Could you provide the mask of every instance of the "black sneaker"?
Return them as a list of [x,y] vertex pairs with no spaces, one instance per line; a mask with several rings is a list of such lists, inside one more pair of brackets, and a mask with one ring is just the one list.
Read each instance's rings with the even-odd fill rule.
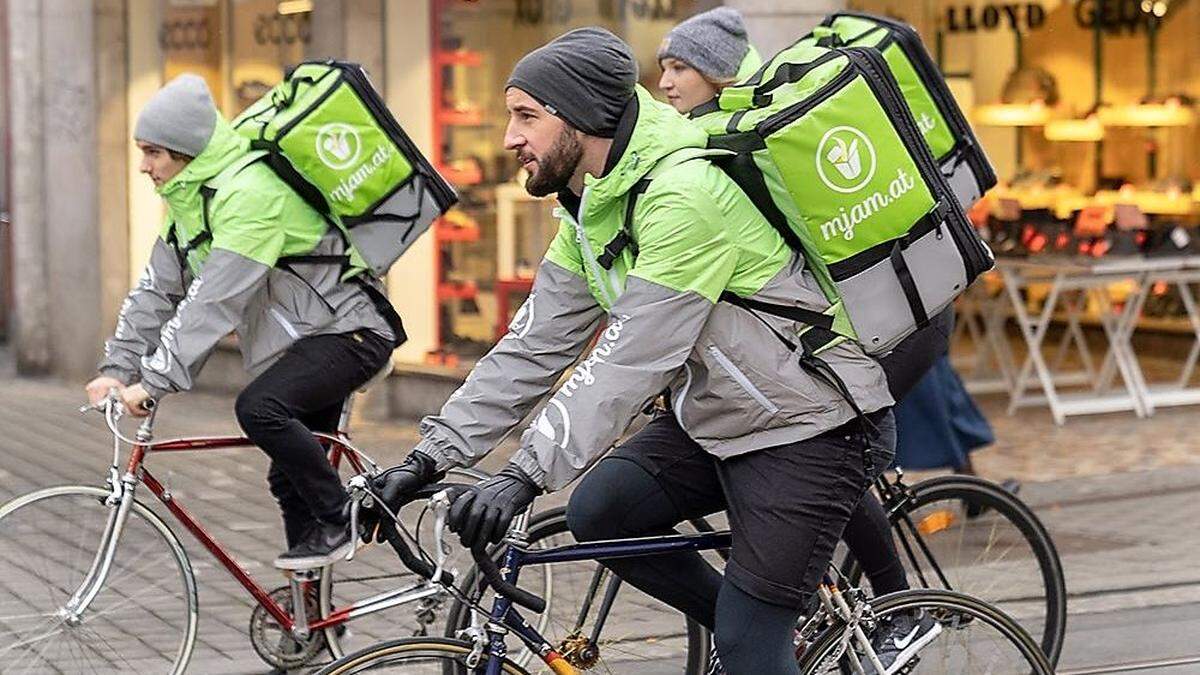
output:
[[355,538],[351,536],[349,525],[345,523],[331,523],[321,522],[314,526],[307,537],[300,543],[278,556],[274,562],[275,567],[286,570],[300,570],[324,567],[346,557],[355,545]]
[[[923,610],[918,610],[914,613],[901,613],[881,620],[872,638],[872,647],[884,670],[882,675],[892,675],[902,670],[920,651],[942,632],[942,626]],[[877,675],[873,662],[863,657],[862,662],[866,675]]]

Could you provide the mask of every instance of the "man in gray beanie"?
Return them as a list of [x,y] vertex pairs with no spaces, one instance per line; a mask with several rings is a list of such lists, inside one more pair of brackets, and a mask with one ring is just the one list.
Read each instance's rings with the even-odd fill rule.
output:
[[[714,630],[723,665],[734,675],[797,673],[793,639],[797,618],[816,588],[850,512],[894,453],[889,395],[880,365],[850,341],[823,351],[820,358],[863,413],[803,364],[778,338],[818,328],[799,321],[774,328],[728,298],[780,303],[814,317],[829,305],[805,266],[737,185],[706,156],[708,134],[636,84],[636,64],[626,44],[601,28],[574,30],[527,55],[515,67],[504,93],[509,116],[503,143],[529,175],[525,188],[534,195],[558,194],[560,227],[537,271],[531,292],[503,339],[484,356],[440,411],[420,422],[421,439],[405,461],[372,481],[384,503],[397,508],[444,470],[477,463],[532,413],[518,450],[498,473],[454,499],[447,522],[477,552],[504,538],[513,519],[543,492],[563,489],[588,471],[570,498],[566,522],[579,541],[668,533],[682,521],[728,508],[733,528],[732,554],[724,577],[695,552],[604,561],[623,579]],[[672,406],[602,459],[641,410],[667,389]],[[578,359],[604,321],[593,352]]]
[[[152,97],[138,116],[133,135],[142,154],[140,170],[151,178],[166,205],[167,223],[153,247],[147,269],[122,306],[114,336],[107,341],[97,377],[85,386],[92,404],[100,404],[115,390],[132,415],[145,415],[144,402],[190,389],[212,350],[228,333],[235,332],[251,382],[238,396],[234,411],[246,435],[272,459],[266,481],[282,509],[288,550],[275,561],[283,569],[304,569],[327,565],[354,546],[344,509],[348,496],[312,431],[335,432],[345,399],[385,366],[403,329],[389,320],[363,287],[365,268],[354,264],[357,255],[340,234],[277,175],[218,112],[203,78],[189,74],[173,79]],[[349,256],[349,270],[333,264],[288,264],[285,259],[304,256]]]

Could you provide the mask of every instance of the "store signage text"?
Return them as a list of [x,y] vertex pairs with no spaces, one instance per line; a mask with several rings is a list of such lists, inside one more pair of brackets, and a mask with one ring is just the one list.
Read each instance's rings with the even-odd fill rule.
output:
[[256,16],[253,28],[253,34],[255,41],[258,45],[277,45],[301,43],[306,44],[310,42],[311,36],[311,14],[306,12],[291,14],[263,13]]
[[945,24],[948,31],[952,33],[965,32],[970,33],[986,30],[1008,29],[1017,32],[1037,29],[1045,25],[1046,11],[1038,2],[1019,3],[987,4],[980,6],[973,4],[946,7]]
[[196,49],[203,50],[208,49],[211,43],[211,33],[207,17],[191,19],[172,19],[163,22],[159,34],[159,42],[161,47],[166,50],[189,50]]
[[1143,9],[1141,0],[1079,0],[1074,7],[1074,15],[1079,26],[1092,30],[1098,26],[1105,31],[1112,33],[1126,32],[1133,33],[1139,30],[1147,30],[1150,24],[1162,20]]
[[598,5],[598,13],[603,20],[619,20],[629,16],[637,19],[650,20],[671,20],[680,18],[676,0],[516,0],[515,23],[528,25],[559,24],[569,23],[575,15],[575,6],[577,1],[581,1],[590,6]]

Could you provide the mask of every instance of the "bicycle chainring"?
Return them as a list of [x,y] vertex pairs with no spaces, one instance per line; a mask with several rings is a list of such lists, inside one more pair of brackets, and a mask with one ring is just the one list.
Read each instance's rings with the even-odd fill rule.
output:
[[[326,647],[324,631],[317,631],[300,641],[279,626],[278,622],[260,605],[256,605],[252,613],[249,626],[250,641],[257,654],[265,663],[279,670],[287,670],[300,667],[308,663]],[[319,616],[319,610],[316,583],[309,583],[305,593],[305,609],[309,620]],[[287,612],[293,614],[291,588],[286,585],[272,590],[268,595]]]

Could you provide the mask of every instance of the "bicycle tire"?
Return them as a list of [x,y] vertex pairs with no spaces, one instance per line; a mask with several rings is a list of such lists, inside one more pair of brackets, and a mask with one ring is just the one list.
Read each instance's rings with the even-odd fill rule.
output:
[[[920,609],[937,613],[949,611],[972,616],[974,620],[980,620],[997,629],[1027,662],[1033,675],[1053,675],[1054,669],[1033,637],[1013,619],[996,607],[971,596],[951,591],[927,589],[900,591],[870,601],[871,610],[876,618],[899,612]],[[824,663],[838,647],[845,623],[839,621],[824,631],[808,646],[799,662],[799,670],[802,675],[817,675],[823,665],[829,665],[844,673],[846,668],[841,659],[832,664]],[[949,672],[956,674],[964,670],[956,669]]]
[[[710,642],[708,631],[703,627],[689,618],[685,618],[686,671],[687,675],[700,675],[706,671],[708,661]],[[565,507],[558,507],[533,515],[528,530],[528,539],[531,545],[557,535],[570,534],[567,524]],[[455,600],[448,615],[445,636],[454,637],[459,630],[468,626],[470,619],[470,609],[459,600]],[[471,590],[477,587],[478,581],[477,571],[473,569],[465,577],[460,589],[466,594],[471,595]],[[528,660],[523,653],[528,651],[521,647],[521,657],[517,657],[516,662],[523,666]],[[543,615],[548,614],[552,608],[553,597],[547,597],[547,610]],[[543,630],[539,625],[539,633]]]
[[[183,615],[185,623],[177,650],[172,658],[170,672],[177,675],[184,671],[191,657],[195,645],[198,619],[198,596],[194,573],[187,554],[180,541],[164,520],[135,497],[129,509],[129,519],[139,517],[166,543],[168,554],[175,564],[180,576],[185,603]],[[61,497],[72,497],[99,503],[97,508],[113,509],[102,504],[110,494],[110,490],[96,487],[79,485],[69,485],[42,489],[13,499],[0,507],[0,536],[5,535],[4,522],[23,508]],[[135,640],[134,648],[125,651],[107,642],[103,645],[128,666],[129,660],[144,656],[141,652],[148,649],[148,645],[136,645],[138,635],[144,636],[150,633],[143,632],[129,637]],[[0,586],[24,585],[19,579],[3,579],[4,575],[17,575],[20,570],[17,564],[5,554],[3,569],[0,573]],[[39,534],[57,539],[56,553],[62,558],[68,543],[54,524],[39,529]],[[47,590],[69,594],[75,590],[65,585],[52,589],[49,583],[47,568],[43,566],[39,579],[47,584]],[[70,556],[74,560],[90,567],[92,558],[100,544],[99,534],[92,550],[81,549],[87,556],[81,560],[78,555]],[[91,612],[94,617],[105,617],[105,623],[117,626],[114,609]],[[126,519],[122,542],[118,544],[118,556],[122,553],[121,543],[128,545],[131,521]],[[83,533],[86,523],[77,517],[71,522],[72,532]],[[0,545],[0,551],[20,552],[25,548],[25,544]],[[139,551],[139,555],[130,557],[143,564],[138,571],[149,566],[145,564],[149,551]],[[111,573],[105,588],[112,589],[112,583],[123,581]],[[20,645],[16,643],[7,647],[0,643],[0,656]],[[74,628],[61,621],[52,629],[64,628],[63,634]],[[117,601],[113,608],[129,603],[130,597]],[[163,612],[144,612],[162,620]],[[78,630],[89,623],[86,615]],[[147,672],[146,666],[135,668],[141,672]],[[99,650],[93,650],[100,656],[107,659]],[[45,654],[38,656],[39,660],[45,661]],[[11,667],[11,654],[6,659]],[[82,577],[74,583],[76,588]],[[100,606],[93,604],[92,611]],[[85,654],[81,647],[79,655]],[[34,589],[26,588],[31,594]],[[73,658],[75,653],[66,655]],[[119,667],[110,663],[111,668]],[[28,579],[23,583],[29,583],[32,579]],[[71,635],[72,640],[79,640]],[[169,658],[158,654],[163,659]]]
[[[427,672],[438,672],[444,675],[467,675],[470,671],[465,664],[465,660],[472,650],[473,645],[465,641],[441,637],[421,637],[391,640],[367,647],[337,660],[317,671],[316,675],[349,675],[370,670],[376,672],[389,666],[395,666],[395,672],[413,673],[412,661],[423,660],[441,661],[440,667]],[[505,658],[501,666],[502,672],[512,675],[529,675],[528,671]],[[484,656],[484,664],[488,657]]]
[[[1046,528],[1028,506],[1016,496],[998,484],[973,476],[951,475],[931,478],[909,486],[914,496],[907,513],[911,513],[925,506],[942,501],[982,504],[1013,525],[1027,541],[1040,569],[1045,593],[1045,620],[1039,643],[1052,665],[1056,665],[1062,649],[1067,619],[1067,597],[1063,567],[1055,546]],[[851,586],[861,586],[862,570],[850,555],[841,566],[843,575],[849,580]],[[903,524],[900,513],[891,513],[892,529],[899,531],[907,526]],[[907,566],[914,563],[902,548],[899,553]],[[972,593],[970,588],[954,589]],[[917,583],[910,573],[910,582]]]

